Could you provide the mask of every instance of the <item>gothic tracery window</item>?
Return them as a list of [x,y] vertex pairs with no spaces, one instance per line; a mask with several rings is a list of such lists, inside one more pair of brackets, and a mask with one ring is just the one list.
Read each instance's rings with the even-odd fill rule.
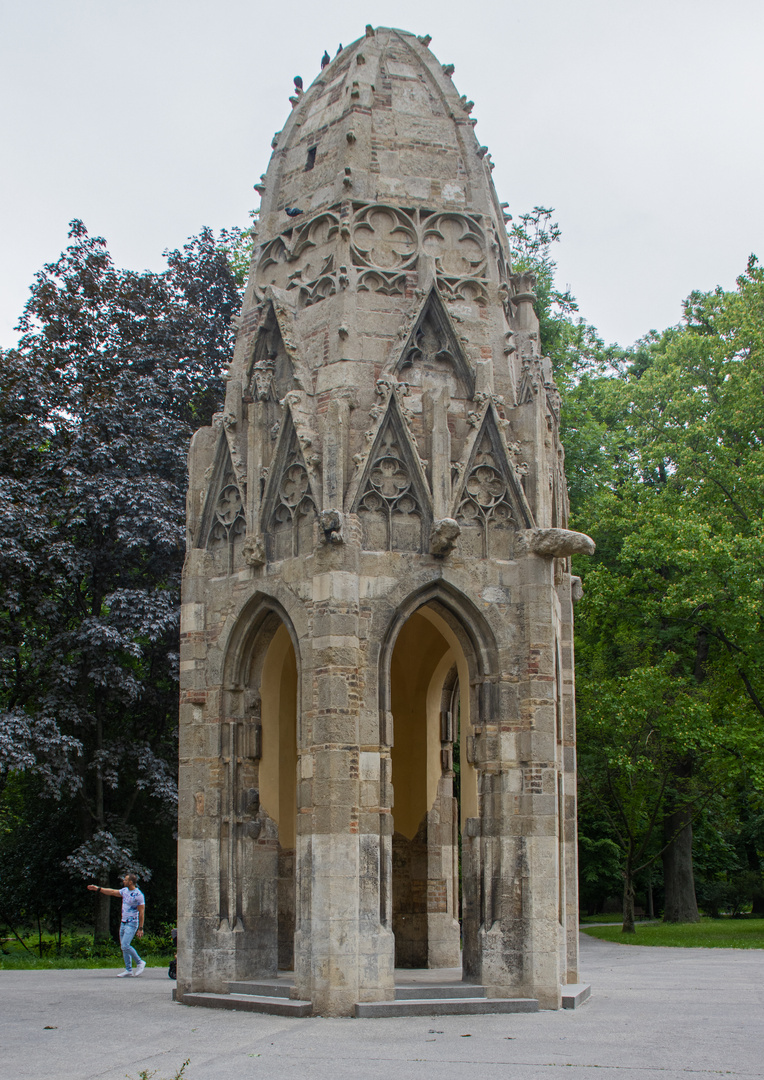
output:
[[364,532],[364,547],[368,550],[421,550],[423,517],[421,506],[415,492],[410,469],[394,433],[390,429],[379,443],[358,510]]
[[512,558],[513,536],[516,526],[507,482],[498,467],[490,437],[486,430],[481,439],[465,484],[457,515],[457,519],[463,527],[462,546],[466,553],[479,557]]
[[311,491],[307,469],[293,454],[291,461],[285,469],[278,487],[277,498],[272,520],[271,535],[272,557],[276,559],[288,558],[307,553],[314,547],[313,528],[316,516],[316,506]]
[[236,540],[246,533],[246,524],[241,492],[231,476],[227,476],[215,504],[214,521],[209,533],[208,546],[223,572],[231,574],[234,569],[234,552]]

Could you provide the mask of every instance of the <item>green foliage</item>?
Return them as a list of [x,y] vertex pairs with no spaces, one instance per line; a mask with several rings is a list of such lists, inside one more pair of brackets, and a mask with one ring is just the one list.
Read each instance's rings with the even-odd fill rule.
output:
[[532,273],[536,279],[537,314],[544,325],[548,327],[547,344],[556,339],[550,325],[556,320],[562,329],[569,316],[578,311],[578,305],[568,288],[561,292],[556,283],[556,263],[551,255],[552,245],[559,242],[562,234],[559,225],[552,221],[553,210],[538,206],[530,212],[521,215],[508,232],[513,272],[518,273]]
[[[221,399],[240,297],[223,245],[208,229],[168,256],[166,272],[137,274],[114,267],[103,239],[90,236],[82,223],[74,221],[67,250],[38,273],[21,320],[20,348],[4,355],[0,378],[0,417],[5,431],[0,450],[0,821],[16,817],[19,828],[0,833],[0,865],[12,885],[0,885],[12,922],[56,916],[63,896],[68,913],[78,909],[72,882],[94,879],[108,885],[110,873],[134,869],[146,880],[156,871],[166,893],[156,912],[166,919],[174,898],[174,851],[172,832],[176,814],[178,601],[185,536],[186,453],[191,434],[210,420]],[[107,933],[108,900],[100,898],[101,933]]]
[[[0,970],[34,970],[119,967],[123,965],[123,959],[118,940],[114,937],[94,940],[92,935],[77,931],[63,934],[60,941],[55,935],[44,933],[41,940],[33,933],[25,932],[22,927],[21,931],[9,932],[0,941]],[[155,935],[145,934],[136,947],[149,966],[156,967],[167,967],[174,952],[174,947],[168,935]]]
[[567,440],[573,526],[594,536],[599,548],[591,563],[578,562],[586,593],[577,610],[576,642],[582,805],[598,803],[606,809],[624,850],[638,850],[640,859],[656,858],[667,839],[658,840],[657,825],[668,810],[683,805],[698,814],[709,799],[730,794],[743,777],[757,791],[764,791],[764,642],[762,632],[764,569],[764,419],[760,406],[764,377],[764,277],[753,260],[733,293],[692,294],[686,305],[686,325],[646,340],[611,373],[595,373],[570,386],[567,400],[578,426]]
[[[752,257],[734,292],[693,293],[686,302],[684,325],[645,338],[629,350],[604,346],[596,331],[579,318],[571,291],[558,289],[552,249],[561,235],[549,209],[537,206],[510,230],[514,270],[535,274],[542,350],[550,355],[563,396],[562,431],[571,506],[571,527],[592,535],[598,546],[594,559],[577,559],[574,569],[584,581],[584,598],[575,609],[579,759],[581,896],[592,908],[614,892],[616,864],[632,897],[636,881],[660,880],[660,860],[679,837],[673,821],[694,819],[702,834],[724,816],[718,808],[737,805],[744,789],[757,805],[764,790],[764,652],[762,636],[764,578],[764,276]],[[729,815],[730,858],[723,868],[701,858],[701,899],[711,906],[733,896],[757,899],[764,835],[754,811]]]
[[246,285],[255,243],[255,231],[257,223],[258,211],[252,211],[250,215],[253,223],[250,229],[243,229],[235,228],[221,231],[219,245],[220,249],[224,254],[238,288],[243,291]]
[[79,842],[78,823],[66,802],[44,799],[39,779],[30,774],[14,773],[9,779],[0,800],[0,921],[23,932],[35,928],[36,935],[41,921],[55,925],[72,918],[87,918],[91,904],[79,890],[73,892],[71,879],[63,867],[63,860]]
[[621,847],[607,835],[602,835],[596,823],[586,822],[591,835],[587,835],[579,828],[578,845],[579,875],[579,902],[581,910],[595,911],[606,898],[618,895],[622,889],[621,866]]

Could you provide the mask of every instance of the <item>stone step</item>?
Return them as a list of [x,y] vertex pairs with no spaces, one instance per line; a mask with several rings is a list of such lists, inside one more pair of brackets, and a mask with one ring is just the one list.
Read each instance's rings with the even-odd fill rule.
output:
[[312,1005],[310,1001],[295,1000],[274,996],[238,994],[188,993],[183,996],[183,1004],[192,1006],[254,1012],[280,1016],[303,1017],[312,1015]]
[[468,997],[452,998],[435,998],[355,1003],[355,1015],[359,1018],[418,1016],[467,1015],[479,1015],[499,1013],[526,1013],[539,1011],[538,1000],[526,998],[506,999],[495,999]]
[[479,985],[471,984],[453,984],[451,985],[399,985],[395,987],[395,1000],[455,998],[485,998],[485,988]]
[[261,979],[256,981],[233,981],[228,983],[228,993],[237,994],[285,998],[290,998],[294,984],[278,980]]
[[591,986],[588,984],[570,984],[562,987],[562,1000],[561,1004],[563,1009],[574,1009],[585,1003],[591,995]]

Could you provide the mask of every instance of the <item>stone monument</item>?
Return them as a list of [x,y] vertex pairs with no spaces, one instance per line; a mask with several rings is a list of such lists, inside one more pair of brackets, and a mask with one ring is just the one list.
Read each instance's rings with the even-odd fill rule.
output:
[[532,276],[512,274],[503,209],[492,184],[490,156],[475,138],[471,106],[427,48],[430,39],[368,26],[365,37],[341,51],[304,92],[298,91],[259,188],[262,204],[223,413],[196,434],[191,449],[181,633],[178,997],[292,969],[296,994],[321,1015],[352,1015],[356,1003],[393,999],[396,968],[455,967],[492,997],[531,997],[544,1008],[559,1008],[562,986],[577,982],[576,796],[571,554],[594,549],[588,537],[567,530],[567,492],[558,430],[560,401],[549,361],[540,355]]

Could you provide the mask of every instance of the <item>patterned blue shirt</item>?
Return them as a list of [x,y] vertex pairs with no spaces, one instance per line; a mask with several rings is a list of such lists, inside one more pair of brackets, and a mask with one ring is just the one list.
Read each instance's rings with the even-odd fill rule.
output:
[[138,921],[139,917],[138,909],[141,905],[145,905],[145,898],[142,892],[137,888],[131,890],[125,887],[119,890],[122,897],[122,921]]

